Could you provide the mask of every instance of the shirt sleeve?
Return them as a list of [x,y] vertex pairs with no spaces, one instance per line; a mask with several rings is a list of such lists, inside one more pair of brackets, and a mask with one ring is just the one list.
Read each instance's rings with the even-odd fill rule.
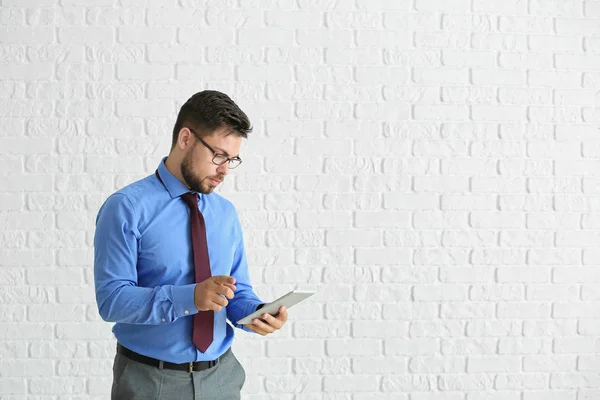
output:
[[253,288],[250,281],[249,270],[244,245],[243,234],[237,213],[234,210],[235,216],[235,234],[237,238],[237,243],[234,256],[231,274],[236,280],[236,290],[234,293],[234,298],[230,300],[226,308],[228,318],[234,326],[249,332],[253,332],[244,325],[235,323],[240,319],[254,312],[260,304],[265,304],[254,292]]
[[108,198],[99,210],[96,220],[96,229],[94,239],[94,275],[96,300],[100,315],[104,321],[134,324],[159,324],[172,322],[181,317],[192,315],[198,312],[194,302],[194,284],[180,286],[168,285],[150,288],[138,286],[137,267],[138,247],[141,236],[137,228],[138,222],[133,205],[127,196],[121,193],[115,193]]

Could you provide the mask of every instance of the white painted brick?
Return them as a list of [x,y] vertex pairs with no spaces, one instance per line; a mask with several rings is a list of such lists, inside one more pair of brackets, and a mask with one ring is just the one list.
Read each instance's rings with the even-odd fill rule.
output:
[[550,313],[550,307],[547,303],[521,302],[507,302],[498,305],[498,311],[497,309],[498,318],[504,319],[505,318],[520,318],[524,319],[531,318],[535,318],[539,319],[549,317]]
[[598,68],[600,64],[600,55],[578,55],[574,54],[570,55],[562,54],[556,54],[556,67],[562,69],[573,69],[579,66],[584,65],[588,65],[592,69]]
[[382,280],[386,282],[394,282],[401,283],[411,282],[428,283],[436,279],[437,275],[437,269],[434,267],[400,267],[393,266],[389,267],[383,267],[382,274]]
[[[431,193],[440,191],[441,190],[446,193],[459,192],[464,192],[468,190],[469,185],[468,178],[464,177],[438,177],[429,176],[425,177],[414,177],[414,188],[416,192],[427,192]],[[443,197],[441,201],[445,201]]]
[[384,354],[387,356],[414,356],[433,355],[439,352],[439,346],[440,348],[439,340],[427,338],[420,338],[416,339],[388,339],[384,341]]
[[[579,334],[585,336],[598,336],[600,329],[597,324],[595,320],[591,319],[583,319],[579,321],[577,329],[572,329]],[[573,324],[576,320],[572,320]],[[565,336],[567,335],[562,335]]]
[[518,121],[525,120],[526,116],[526,111],[525,107],[519,106],[500,106],[478,105],[474,105],[471,109],[471,114],[474,121]]
[[[141,26],[145,25],[145,10],[138,8],[124,8],[120,9],[104,7],[93,7],[88,9],[84,9],[85,13],[85,21],[89,24],[93,26],[103,25],[108,26],[122,25],[129,26]],[[148,15],[154,15],[149,10]],[[79,7],[73,9],[77,11]],[[172,10],[173,13],[176,10]]]
[[[368,155],[386,157],[395,157],[410,156],[410,143],[408,140],[384,138],[386,139],[376,139],[364,140],[358,139],[354,141],[355,154],[360,157],[363,157]],[[341,146],[334,141],[327,139],[328,145],[339,149],[340,153],[347,154],[350,147],[348,142],[344,142],[345,146]],[[323,149],[325,153],[326,155],[327,150]]]
[[467,140],[484,139],[498,139],[498,127],[496,124],[486,123],[444,123],[441,130],[441,134],[444,139]]
[[574,356],[547,356],[531,355],[523,357],[523,368],[524,372],[563,372],[570,371],[575,369],[576,359]]
[[460,285],[424,285],[413,288],[413,298],[418,301],[465,301],[467,298],[467,287]]
[[490,33],[480,34],[482,33],[477,33],[472,36],[472,48],[480,50],[489,50],[508,51],[525,52],[529,50],[528,37],[524,35],[512,35],[504,33],[500,34]]
[[363,211],[358,211],[354,214],[356,228],[408,228],[410,223],[410,212],[405,212]]
[[436,373],[457,373],[464,372],[466,368],[466,358],[458,356],[457,357],[451,356],[418,356],[416,357],[411,357],[409,363],[409,370],[414,373],[427,373],[431,374]]
[[470,36],[465,33],[428,32],[416,32],[415,35],[414,40],[416,47],[433,48],[437,48],[444,49],[449,48],[468,49],[470,46]]
[[470,300],[489,301],[500,301],[523,300],[523,287],[515,285],[497,284],[499,285],[474,285],[469,288],[469,296]]
[[[305,211],[298,211],[296,214],[297,227],[302,228],[341,228],[350,227],[352,224],[352,215],[350,212],[342,211],[325,211],[321,212]],[[279,224],[283,227],[287,227],[289,223],[284,224]],[[361,226],[357,225],[357,227],[368,227],[366,226]]]
[[495,24],[490,16],[484,15],[442,15],[442,29],[446,31],[455,31],[478,32],[489,32]]
[[477,211],[470,213],[470,223],[473,228],[487,229],[492,228],[508,229],[515,228],[513,229],[523,228],[525,225],[525,214],[516,212],[492,212]]
[[471,392],[467,393],[467,400],[522,400],[521,396],[521,392],[512,391],[514,392],[504,390],[500,393],[496,392]]
[[548,376],[545,374],[527,374],[521,373],[519,374],[499,374],[496,379],[495,386],[498,390],[517,390],[519,389],[524,390],[543,389],[548,386]]
[[545,283],[550,281],[551,272],[550,268],[537,266],[531,267],[526,267],[518,264],[517,266],[501,267],[497,269],[497,278],[499,282],[503,282],[514,283],[518,282],[525,283]]
[[410,288],[407,286],[383,284],[359,284],[355,286],[355,299],[359,301],[390,301],[394,302],[407,301],[410,297]]
[[[440,281],[446,283],[471,283],[494,282],[494,270],[488,267],[463,267],[454,266],[450,267],[440,267]],[[465,263],[462,259],[458,264],[463,264]]]
[[[341,264],[348,264],[352,262],[352,250],[342,247],[333,247],[329,249],[314,248],[298,249],[295,252],[294,260],[296,264],[304,265],[308,265]],[[292,263],[284,260],[284,264]]]
[[325,315],[328,320],[347,320],[353,318],[354,315],[362,315],[362,318],[371,320],[379,318],[381,311],[381,305],[373,303],[335,303],[331,302],[325,305]]
[[358,339],[355,338],[351,339],[330,339],[326,341],[325,346],[327,355],[332,356],[376,356],[381,354],[382,345],[382,341],[377,339]]
[[[338,12],[325,12],[325,24],[328,28],[345,29],[379,29],[383,28],[383,17],[381,14],[373,12],[358,13]],[[315,28],[321,27],[320,20],[321,20],[320,15],[309,15],[311,16],[306,18],[307,20],[311,19],[311,21],[305,24]],[[279,15],[273,15],[273,20],[279,20]],[[293,15],[295,20],[298,13],[294,11]]]
[[582,285],[581,291],[582,295],[582,300],[586,301],[591,300],[599,300],[600,298],[597,291],[595,291],[592,285]]
[[445,391],[463,391],[486,390],[492,389],[494,384],[494,380],[492,376],[488,374],[450,374],[441,376],[439,382],[439,388]]
[[546,335],[556,337],[572,336],[577,333],[577,320],[572,320],[563,319],[559,320],[527,320],[523,321],[523,335],[525,336],[538,337]]
[[600,307],[600,302],[581,302],[576,304],[566,303],[554,303],[553,308],[553,318],[592,318],[597,314]]
[[557,373],[551,375],[550,387],[556,389],[567,389],[590,388],[597,388],[600,384],[600,376],[598,376],[597,372],[584,372],[580,373]]
[[383,308],[383,318],[387,319],[391,318],[396,319],[410,320],[419,319],[425,319],[429,320],[437,318],[438,314],[437,305],[432,303],[419,303],[406,302],[402,303],[385,304]]
[[138,27],[119,27],[117,30],[117,34],[118,42],[124,44],[137,44],[141,43],[150,44],[168,44],[173,42],[176,36],[176,32],[174,28]]
[[446,337],[458,337],[464,335],[465,328],[463,322],[453,321],[421,322],[418,321],[410,323],[410,327],[409,334],[411,338],[427,337],[434,338],[443,336]]
[[475,104],[486,104],[495,103],[496,93],[495,89],[491,88],[475,88],[463,86],[453,86],[449,87],[442,87],[442,91],[441,98],[444,103],[455,103],[462,104],[460,103]]
[[111,44],[115,42],[115,34],[114,29],[107,27],[86,27],[78,27],[58,28],[58,43],[75,44]]
[[499,14],[518,15],[527,13],[527,1],[521,0],[509,0],[505,2],[501,3],[491,3],[484,0],[473,0],[473,12],[478,13],[486,14],[484,13]]
[[552,71],[537,69],[537,68],[528,72],[528,84],[532,86],[536,86],[560,88],[572,89],[574,87],[579,87],[581,80],[581,73],[574,71]]
[[[35,394],[54,395],[75,394],[73,395],[84,394],[86,391],[86,382],[85,378],[72,378],[74,377],[62,378],[54,377],[52,378],[35,378],[31,380],[31,393]],[[75,395],[74,398],[78,398]]]
[[428,85],[437,84],[468,84],[469,73],[468,69],[451,67],[439,68],[430,68],[424,67],[413,70],[413,79],[415,83]]
[[323,386],[325,392],[345,392],[350,391],[354,393],[361,392],[375,391],[379,386],[379,380],[376,376],[370,375],[366,375],[362,376],[358,375],[344,377],[343,376],[335,377],[328,376],[324,377]]
[[450,194],[446,195],[443,195],[441,199],[441,210],[456,210],[471,211],[494,210],[496,207],[496,197],[492,195],[479,195],[475,194],[471,195]]
[[467,118],[469,111],[467,107],[454,105],[416,105],[414,108],[414,115],[417,120],[458,120]]
[[505,320],[476,320],[474,321],[467,322],[466,331],[467,336],[472,337],[517,336],[521,336],[522,332],[521,323],[517,321]]
[[0,41],[4,44],[32,44],[36,45],[41,44],[52,44],[55,40],[55,30],[48,27],[35,27],[13,26],[9,26],[5,28],[0,28]]
[[498,24],[500,32],[508,32],[515,33],[513,32],[526,33],[554,33],[554,20],[551,16],[547,17],[533,17],[511,16],[500,16]]
[[352,336],[356,338],[375,338],[398,337],[406,337],[408,333],[408,322],[382,321],[354,321],[352,324]]
[[397,174],[420,175],[437,175],[440,168],[437,159],[417,159],[405,158],[401,159],[393,158],[384,158],[382,169],[384,174]]
[[404,392],[427,391],[431,391],[435,387],[436,381],[433,377],[429,376],[409,375],[400,375],[396,376],[383,377],[382,381],[382,390],[386,392],[396,392],[400,391]]
[[498,350],[499,354],[518,354],[522,355],[535,354],[544,354],[551,353],[552,343],[552,339],[530,338],[501,338],[499,341]]
[[418,11],[443,12],[460,13],[467,13],[471,11],[470,6],[470,2],[463,0],[436,1],[428,0],[416,0],[415,5],[415,9]]
[[553,65],[553,54],[533,54],[513,52],[502,52],[499,56],[499,65],[501,68],[512,69],[539,69],[546,68],[550,65]]
[[[350,88],[348,85],[325,85],[324,94],[320,92],[320,87],[316,88],[311,91],[315,94],[312,97],[313,100],[319,100],[324,97],[326,100],[335,101],[356,101],[360,100],[372,102],[377,101],[381,101],[383,98],[381,91],[378,87],[367,85],[358,85]],[[297,98],[302,100],[305,98]]]
[[354,231],[346,230],[329,230],[326,234],[326,245],[331,246],[351,245],[354,246],[377,246],[382,244],[382,232],[375,230],[358,230]]
[[[390,11],[384,13],[383,17],[384,23],[384,27],[388,29],[392,29],[412,31],[437,30],[440,26],[440,22],[441,16],[435,12],[426,13],[422,12],[417,13],[403,12]],[[391,4],[400,4],[400,2],[395,2]]]
[[[307,195],[300,196],[294,193],[267,193],[264,198],[264,203],[266,208],[272,210],[287,210],[291,209],[298,210],[316,210],[321,208],[322,200],[322,196],[318,194],[306,196]],[[262,208],[262,202],[257,201],[258,209]],[[249,199],[243,196],[240,200],[247,202]],[[235,204],[239,204],[242,202],[234,202]]]
[[528,105],[539,104],[552,104],[552,91],[548,88],[500,88],[498,92],[499,103],[510,104]]
[[468,251],[461,249],[441,249],[434,248],[430,249],[416,249],[414,253],[414,259],[413,261],[415,265],[458,265],[465,264],[468,257]]
[[520,372],[521,366],[521,361],[520,357],[510,356],[495,356],[493,357],[469,357],[467,363],[467,372],[470,373],[492,372],[505,373],[515,373]]
[[600,31],[600,26],[597,25],[593,19],[585,19],[563,18],[556,18],[556,32],[559,34],[588,35],[593,36],[597,36]]

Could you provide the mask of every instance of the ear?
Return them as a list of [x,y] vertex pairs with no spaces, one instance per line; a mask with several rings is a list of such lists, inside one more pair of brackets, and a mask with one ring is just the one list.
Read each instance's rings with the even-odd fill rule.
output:
[[178,136],[177,145],[181,150],[185,151],[191,147],[193,142],[192,135],[193,135],[189,129],[185,127],[183,127],[179,132]]

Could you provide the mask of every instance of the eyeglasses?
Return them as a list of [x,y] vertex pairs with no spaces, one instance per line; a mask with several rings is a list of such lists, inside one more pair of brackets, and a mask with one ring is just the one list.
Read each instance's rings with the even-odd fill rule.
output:
[[223,165],[224,163],[229,162],[229,169],[233,169],[239,166],[243,161],[238,157],[229,158],[224,155],[217,152],[212,148],[201,138],[199,134],[192,129],[188,127],[188,128],[201,143],[212,152],[214,156],[212,162],[217,165]]

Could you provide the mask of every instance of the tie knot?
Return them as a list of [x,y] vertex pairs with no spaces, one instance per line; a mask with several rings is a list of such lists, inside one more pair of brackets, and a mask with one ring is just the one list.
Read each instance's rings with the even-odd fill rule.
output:
[[198,203],[198,195],[197,193],[187,192],[182,195],[183,200],[186,202],[191,209],[196,209],[197,211]]

